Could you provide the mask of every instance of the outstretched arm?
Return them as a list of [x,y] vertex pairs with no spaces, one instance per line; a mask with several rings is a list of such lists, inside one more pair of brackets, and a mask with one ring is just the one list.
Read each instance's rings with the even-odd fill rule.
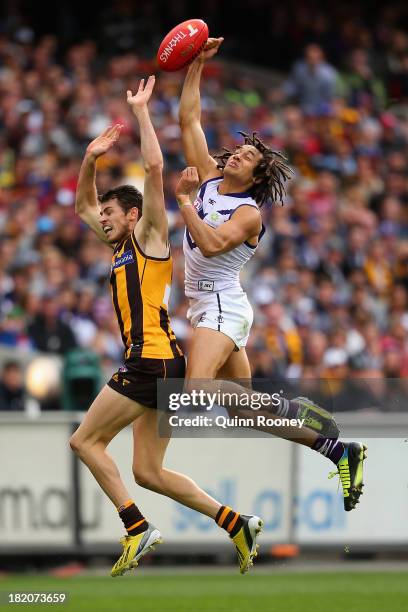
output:
[[143,213],[140,221],[136,224],[135,233],[138,239],[145,243],[147,238],[151,237],[152,231],[163,242],[167,244],[168,238],[168,225],[164,199],[162,174],[163,170],[163,158],[157,137],[151,121],[147,105],[152,93],[155,82],[155,76],[150,76],[146,84],[141,80],[137,93],[133,96],[131,91],[127,90],[127,100],[133,111],[138,121],[140,129],[141,149],[145,173],[143,201]]
[[176,188],[176,198],[184,221],[193,240],[199,248],[204,257],[212,257],[229,251],[246,241],[260,234],[262,224],[259,211],[254,206],[243,206],[238,209],[230,220],[224,223],[216,229],[211,227],[199,217],[191,201],[191,194],[195,192],[199,182],[197,169],[193,167],[188,167],[183,172]]
[[76,192],[75,211],[80,217],[98,236],[101,240],[113,248],[102,229],[100,222],[100,215],[96,187],[96,162],[97,158],[106,153],[119,138],[120,132],[122,126],[118,124],[114,126],[110,126],[99,136],[88,145],[80,170]]
[[223,41],[223,38],[209,38],[201,54],[189,67],[185,80],[180,101],[179,116],[184,153],[189,166],[197,167],[201,183],[210,178],[220,175],[216,162],[209,154],[208,148],[204,133],[201,124],[200,83],[201,75],[205,61],[215,55]]

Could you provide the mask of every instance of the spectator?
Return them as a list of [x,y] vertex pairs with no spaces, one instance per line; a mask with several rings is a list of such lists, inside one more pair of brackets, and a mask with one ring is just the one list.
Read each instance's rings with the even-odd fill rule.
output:
[[57,295],[52,294],[47,296],[42,308],[42,312],[37,314],[34,319],[28,326],[28,333],[34,347],[40,351],[64,354],[77,347],[77,343],[73,334],[69,326],[61,318],[59,313],[60,307],[60,303]]
[[23,374],[22,369],[19,363],[15,361],[7,361],[3,366],[0,381],[0,411],[17,411],[24,410],[24,401],[25,397],[23,381]]
[[[406,97],[407,37],[400,27],[402,6],[392,2],[384,31],[374,8],[368,13],[363,5],[355,5],[352,20],[328,6],[323,18],[310,0],[292,14],[289,4],[273,8],[266,0],[258,0],[266,18],[256,25],[257,37],[238,42],[227,30],[223,56],[207,66],[202,85],[203,121],[211,150],[238,143],[237,130],[257,130],[266,142],[287,153],[296,172],[283,206],[264,207],[263,216],[267,231],[242,278],[255,310],[255,323],[247,349],[255,376],[299,377],[310,382],[331,371],[334,350],[346,352],[346,362],[341,365],[359,385],[368,372],[382,381],[381,396],[389,382],[407,374],[408,286],[408,178],[408,118],[401,103]],[[100,163],[97,188],[100,193],[120,183],[140,184],[143,180],[139,139],[125,102],[125,90],[137,88],[139,78],[150,72],[156,40],[151,31],[152,15],[164,32],[182,18],[185,0],[166,13],[154,14],[154,5],[134,7],[127,2],[111,5],[102,0],[101,24],[114,45],[98,47],[99,32],[86,31],[87,40],[81,40],[85,20],[73,12],[71,25],[56,37],[36,35],[37,15],[26,15],[27,32],[4,22],[0,46],[0,344],[63,353],[77,345],[97,352],[109,372],[122,357],[121,340],[106,293],[112,253],[74,216],[73,205],[81,153],[89,141],[106,126],[118,120],[125,125],[119,142]],[[187,352],[191,330],[187,322],[182,250],[183,229],[173,191],[183,159],[176,116],[182,76],[163,72],[157,82],[151,115],[160,137],[165,159],[164,189],[169,218],[174,266],[171,306],[174,329]],[[294,64],[289,77],[221,61],[227,57],[259,60],[283,70]],[[344,56],[353,59],[342,79],[343,89],[337,86]],[[270,53],[270,41],[279,41],[280,53]],[[224,11],[214,16],[223,34]],[[300,44],[306,47],[303,59],[295,56]],[[284,101],[278,82],[286,80]],[[402,403],[401,387],[395,397]],[[389,403],[377,403],[389,410]]]
[[286,97],[293,98],[299,102],[301,108],[306,114],[315,115],[329,112],[336,90],[337,72],[333,66],[326,62],[324,52],[320,46],[315,44],[310,44],[306,46],[303,59],[296,62],[293,67],[289,80],[285,83],[283,91]]
[[350,56],[348,72],[342,76],[341,81],[342,95],[350,106],[362,109],[366,109],[369,112],[378,112],[384,109],[386,105],[386,93],[383,81],[376,77],[371,67],[368,53],[363,49],[354,49]]

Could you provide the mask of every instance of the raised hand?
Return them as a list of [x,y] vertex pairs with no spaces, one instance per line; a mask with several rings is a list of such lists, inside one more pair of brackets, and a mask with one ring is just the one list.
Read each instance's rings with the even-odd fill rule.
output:
[[127,90],[127,101],[131,108],[135,112],[147,105],[152,93],[155,83],[155,76],[150,75],[145,86],[145,79],[141,79],[137,93],[133,95],[131,90]]
[[214,56],[218,52],[219,48],[224,40],[224,37],[218,38],[208,38],[208,39],[203,49],[198,58],[202,62],[206,61]]
[[196,167],[188,167],[184,169],[177,184],[175,191],[176,198],[185,196],[189,196],[197,190],[199,183],[199,178],[198,173]]
[[95,159],[106,153],[115,143],[118,139],[123,125],[117,124],[107,128],[96,138],[88,145],[87,150],[87,155],[92,155]]

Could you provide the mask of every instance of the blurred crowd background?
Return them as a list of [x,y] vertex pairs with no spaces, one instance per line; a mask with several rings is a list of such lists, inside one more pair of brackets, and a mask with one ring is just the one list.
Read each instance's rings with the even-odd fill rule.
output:
[[[202,85],[202,120],[211,152],[241,143],[238,131],[257,131],[265,142],[286,153],[295,172],[283,205],[271,204],[263,210],[267,232],[253,260],[245,269],[241,279],[256,313],[248,348],[254,377],[303,380],[365,381],[365,406],[406,411],[408,363],[408,16],[405,2],[378,3],[376,10],[350,4],[304,2],[301,6],[252,0],[250,12],[245,2],[233,2],[234,26],[229,18],[232,4],[207,0],[196,4],[195,13],[209,22],[211,34],[226,36],[219,56],[206,67]],[[101,2],[97,16],[88,7],[64,2],[41,17],[25,2],[8,3],[0,28],[0,347],[65,355],[76,348],[97,353],[107,376],[121,363],[123,349],[108,292],[111,252],[74,214],[75,191],[80,164],[88,143],[106,127],[119,121],[125,125],[118,145],[98,162],[98,192],[120,184],[144,185],[138,128],[126,102],[126,89],[136,90],[140,78],[156,71],[154,59],[159,42],[168,29],[190,16],[186,1],[170,3]],[[191,333],[186,318],[187,303],[184,294],[183,228],[174,197],[174,186],[184,165],[177,116],[183,73],[159,74],[150,108],[165,160],[165,198],[169,213],[174,270],[171,304],[172,326],[187,353]],[[24,395],[23,373],[17,360],[9,359],[3,363],[0,386],[0,409],[21,409]],[[346,399],[338,409],[351,410],[360,407]]]

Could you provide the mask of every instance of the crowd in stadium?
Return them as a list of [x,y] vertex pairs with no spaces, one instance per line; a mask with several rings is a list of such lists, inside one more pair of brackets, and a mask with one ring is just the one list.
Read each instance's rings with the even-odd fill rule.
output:
[[[298,37],[305,43],[303,55],[293,60],[292,67],[271,85],[258,75],[223,63],[223,52],[207,67],[202,86],[203,121],[211,152],[241,143],[238,131],[257,131],[262,139],[287,154],[295,173],[283,204],[264,207],[265,236],[241,280],[256,314],[248,349],[254,377],[313,378],[324,376],[339,380],[350,378],[403,379],[408,373],[408,35],[398,27],[398,11],[390,9],[375,29],[345,21],[337,32],[337,48],[324,19]],[[111,252],[74,214],[75,191],[80,164],[88,143],[110,124],[124,124],[118,145],[98,162],[98,192],[120,184],[144,185],[137,128],[126,101],[126,89],[136,90],[139,79],[154,71],[154,62],[131,48],[116,48],[113,55],[99,53],[97,40],[86,39],[61,49],[56,36],[35,37],[28,24],[10,24],[0,37],[0,345],[63,354],[76,346],[94,350],[100,355],[106,368],[112,372],[122,357],[123,348],[108,291]],[[180,171],[184,168],[177,114],[183,74],[160,74],[150,108],[165,159],[165,195],[169,216],[174,267],[171,309],[173,330],[187,352],[190,332],[184,294],[183,227],[173,192]],[[377,391],[386,410],[386,383]]]

